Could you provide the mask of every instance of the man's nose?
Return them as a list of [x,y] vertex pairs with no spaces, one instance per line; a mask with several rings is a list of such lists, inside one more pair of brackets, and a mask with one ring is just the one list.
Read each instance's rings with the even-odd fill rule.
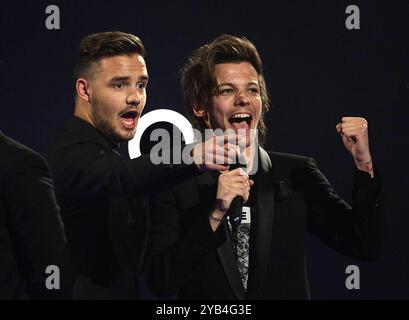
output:
[[251,102],[250,101],[249,97],[247,93],[243,91],[238,91],[238,93],[236,95],[236,105],[243,106],[247,105]]
[[141,100],[141,93],[136,90],[132,90],[129,94],[127,98],[127,104],[131,105],[135,105],[136,106],[140,104]]

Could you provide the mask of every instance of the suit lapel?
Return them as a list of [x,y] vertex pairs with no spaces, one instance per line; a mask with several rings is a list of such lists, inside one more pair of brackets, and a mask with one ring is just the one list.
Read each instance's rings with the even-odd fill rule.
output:
[[230,230],[226,219],[223,224],[224,229],[226,234],[226,240],[223,245],[218,248],[218,255],[229,283],[237,299],[244,300],[246,295],[242,282],[236,259],[231,240]]
[[[227,221],[224,221],[223,226],[226,236],[226,241],[217,250],[220,261],[229,283],[237,299],[242,300],[246,298],[257,298],[260,289],[267,270],[271,244],[274,206],[274,189],[273,185],[272,164],[269,156],[264,149],[259,148],[259,155],[260,163],[257,174],[257,215],[255,228],[255,232],[252,232],[252,240],[253,245],[250,250],[250,266],[247,290],[247,295],[244,289],[238,268],[236,259],[231,240],[230,231]],[[211,172],[198,176],[197,181],[201,203],[208,205],[210,201],[214,201],[214,197],[217,190],[217,184],[218,174]]]
[[[226,241],[217,250],[220,262],[230,285],[237,299],[241,300],[245,299],[245,293],[238,268],[236,259],[231,240],[228,223],[225,219],[221,228],[223,228],[226,236]],[[204,210],[209,210],[209,204],[214,202],[217,190],[219,172],[208,172],[197,177],[197,183],[200,200]]]
[[266,151],[259,147],[260,165],[257,174],[257,204],[256,208],[257,212],[255,230],[255,232],[252,232],[252,243],[250,255],[250,265],[247,294],[247,298],[256,298],[263,282],[267,270],[271,244],[274,207],[274,189],[272,181],[272,166],[270,158]]

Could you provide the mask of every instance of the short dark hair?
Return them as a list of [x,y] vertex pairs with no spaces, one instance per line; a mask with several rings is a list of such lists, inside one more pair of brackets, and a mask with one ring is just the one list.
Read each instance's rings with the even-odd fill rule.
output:
[[259,78],[260,94],[262,102],[262,113],[260,121],[258,125],[258,136],[260,144],[264,143],[266,138],[267,130],[264,120],[264,114],[269,108],[270,101],[264,78],[262,67],[262,61],[258,52],[254,44],[244,36],[240,37],[224,34],[219,36],[211,42],[197,49],[180,71],[182,89],[185,99],[185,103],[188,115],[194,128],[201,130],[203,132],[206,126],[202,118],[196,117],[193,111],[195,107],[200,106],[206,108],[210,105],[212,96],[217,94],[217,80],[215,76],[215,65],[220,63],[237,62],[247,61],[255,68]]
[[145,49],[141,40],[135,35],[118,31],[113,31],[109,32],[105,32],[92,34],[87,36],[82,39],[80,45],[74,68],[74,75],[75,79],[85,76],[93,65],[104,58],[120,55],[125,55],[138,54],[145,58]]

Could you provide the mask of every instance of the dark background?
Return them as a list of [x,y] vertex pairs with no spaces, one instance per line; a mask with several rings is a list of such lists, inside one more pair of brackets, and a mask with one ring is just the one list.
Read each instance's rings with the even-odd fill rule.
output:
[[[142,39],[148,51],[147,62],[150,79],[146,112],[157,108],[168,108],[184,112],[178,81],[178,70],[193,50],[222,33],[244,35],[255,42],[264,61],[266,77],[274,108],[266,115],[269,131],[267,148],[277,151],[305,154],[315,158],[321,169],[345,199],[351,200],[352,162],[335,130],[335,125],[342,116],[364,116],[369,123],[372,154],[384,177],[387,214],[387,236],[381,257],[376,263],[364,263],[347,258],[327,248],[312,236],[307,236],[310,285],[313,299],[409,299],[409,285],[408,130],[409,82],[409,1],[345,1],[339,0],[257,1],[191,1],[187,2],[123,1],[18,1],[0,4],[0,81],[0,130],[40,152],[44,151],[51,137],[73,111],[74,83],[72,77],[73,61],[81,38],[89,33],[116,30],[134,33]],[[359,265],[361,273],[361,289],[349,291],[345,287],[345,267],[350,264]],[[345,27],[345,8],[350,4],[358,5],[361,13],[361,29],[349,31]],[[47,30],[45,8],[52,3],[59,6],[61,17],[61,30]]]

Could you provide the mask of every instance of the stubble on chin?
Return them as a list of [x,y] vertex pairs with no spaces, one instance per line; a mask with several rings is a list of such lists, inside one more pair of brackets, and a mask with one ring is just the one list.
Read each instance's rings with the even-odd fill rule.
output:
[[115,125],[111,123],[104,117],[98,112],[94,109],[92,112],[93,114],[93,118],[95,126],[104,136],[107,139],[111,142],[115,143],[119,143],[123,141],[124,140],[121,136],[119,132],[115,129]]

